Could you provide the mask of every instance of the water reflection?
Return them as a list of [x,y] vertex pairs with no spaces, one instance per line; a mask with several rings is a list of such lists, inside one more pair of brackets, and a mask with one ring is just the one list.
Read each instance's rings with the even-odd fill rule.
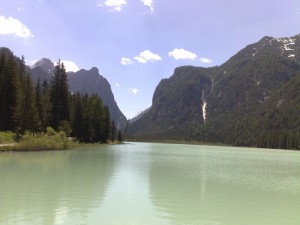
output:
[[[152,145],[152,151],[151,156],[153,161],[150,165],[150,198],[160,217],[168,218],[171,224],[250,224],[291,224],[300,219],[299,215],[294,214],[293,208],[299,208],[296,203],[300,201],[299,190],[295,192],[295,187],[299,187],[300,184],[299,179],[294,182],[299,176],[299,161],[293,160],[288,156],[290,164],[277,164],[275,169],[273,164],[282,160],[282,156],[272,157],[275,155],[254,152],[247,153],[247,152],[223,149],[215,150],[211,147],[204,148],[195,146],[173,145],[167,147],[160,145]],[[278,171],[283,174],[289,174],[290,179],[281,180]],[[280,187],[286,182],[289,183],[290,188],[285,188],[283,193]],[[288,204],[289,209],[285,208]]]
[[162,154],[158,152],[157,146],[156,145],[152,152],[152,156],[154,163],[151,164],[150,175],[150,183],[151,202],[155,205],[160,216],[168,218],[173,224],[209,224],[211,223],[216,224],[214,218],[206,218],[201,219],[201,213],[207,209],[207,178],[206,176],[207,172],[206,153],[204,152],[197,155],[193,154],[188,154],[182,152],[179,145],[175,145],[170,149],[161,149]]
[[114,156],[104,150],[90,148],[83,151],[34,152],[30,153],[5,153],[0,155],[0,175],[1,179],[0,208],[0,224],[7,222],[20,221],[24,224],[33,224],[32,220],[37,224],[69,224],[83,217],[87,217],[92,209],[100,206],[109,185],[110,180],[113,173],[114,163]]
[[300,221],[299,209],[300,193],[300,154],[295,152],[266,151],[251,149],[247,150],[235,148],[183,145],[133,143],[135,144],[104,146],[75,151],[17,153],[0,153],[0,177],[1,181],[0,204],[0,224],[123,224],[151,224],[167,225],[187,224],[191,225],[212,224],[246,225],[261,224],[298,224],[294,221]]

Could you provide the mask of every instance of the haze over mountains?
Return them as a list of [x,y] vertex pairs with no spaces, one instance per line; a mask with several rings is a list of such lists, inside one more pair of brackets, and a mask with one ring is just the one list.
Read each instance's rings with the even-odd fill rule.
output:
[[[115,100],[112,92],[111,87],[107,79],[100,75],[98,68],[94,67],[89,70],[82,69],[76,72],[68,72],[69,87],[71,92],[74,93],[79,92],[83,94],[87,93],[88,95],[96,94],[101,97],[104,104],[108,106],[111,116],[115,123],[118,128],[122,128],[126,125],[127,119],[120,110]],[[34,81],[40,80],[42,83],[45,79],[49,81],[52,76],[54,72],[54,64],[50,59],[44,58],[35,63],[32,67],[31,72],[31,76]]]
[[[132,120],[128,128],[127,136],[135,140],[163,140],[167,139],[190,140],[245,146],[298,149],[300,148],[300,35],[287,38],[264,37],[258,42],[247,46],[220,66],[208,68],[189,66],[184,66],[176,68],[173,75],[169,78],[161,80],[154,93],[151,107]],[[89,70],[82,70],[68,73],[70,91],[74,93],[78,92],[99,95],[109,108],[111,116],[118,128],[124,128],[127,121],[125,117],[118,107],[113,95],[109,82],[99,74],[98,68],[94,67]],[[54,71],[54,63],[45,57],[34,64],[30,71],[31,77],[34,81],[50,80]],[[10,52],[8,48],[0,48],[3,53]]]
[[182,139],[224,143],[237,145],[282,148],[299,148],[300,144],[300,34],[289,38],[282,38],[264,37],[259,42],[247,46],[219,67],[206,68],[187,66],[176,68],[173,75],[167,79],[163,79],[157,87],[153,96],[152,105],[143,115],[130,124],[128,134],[136,139]]

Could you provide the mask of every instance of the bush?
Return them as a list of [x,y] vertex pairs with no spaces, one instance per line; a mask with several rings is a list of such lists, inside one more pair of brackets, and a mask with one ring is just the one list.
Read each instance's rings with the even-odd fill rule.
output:
[[60,122],[59,131],[61,131],[65,132],[66,136],[70,136],[70,135],[72,131],[72,129],[70,123],[67,121],[62,121]]
[[62,131],[58,133],[53,130],[53,128],[49,127],[48,126],[46,134],[32,136],[27,133],[23,136],[21,140],[18,144],[14,146],[14,150],[21,151],[34,151],[53,150],[66,150],[71,148],[77,145],[73,142],[68,140],[66,133]]

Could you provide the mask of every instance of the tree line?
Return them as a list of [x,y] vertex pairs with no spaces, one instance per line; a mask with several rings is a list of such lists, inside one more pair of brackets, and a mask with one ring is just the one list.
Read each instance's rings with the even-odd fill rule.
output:
[[28,131],[32,134],[45,132],[48,126],[57,131],[64,131],[68,136],[72,136],[81,142],[99,142],[103,143],[117,140],[122,141],[121,130],[118,131],[111,119],[108,107],[104,105],[100,97],[96,95],[89,96],[88,94],[83,95],[79,93],[70,93],[68,83],[68,77],[63,63],[59,59],[56,65],[54,74],[50,82],[38,80],[35,86],[31,79],[30,74],[30,70],[26,67],[24,56],[20,59],[11,54],[3,50],[0,57],[0,131],[13,131],[21,135]]

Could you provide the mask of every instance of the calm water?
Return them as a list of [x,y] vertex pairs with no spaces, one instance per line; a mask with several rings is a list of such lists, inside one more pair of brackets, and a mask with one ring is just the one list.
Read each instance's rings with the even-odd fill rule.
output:
[[0,224],[97,224],[112,225],[117,224],[156,225],[164,224],[229,225],[300,225],[300,152],[224,147],[161,144],[130,143],[125,145],[89,147],[81,150],[48,152],[12,153],[0,153]]

